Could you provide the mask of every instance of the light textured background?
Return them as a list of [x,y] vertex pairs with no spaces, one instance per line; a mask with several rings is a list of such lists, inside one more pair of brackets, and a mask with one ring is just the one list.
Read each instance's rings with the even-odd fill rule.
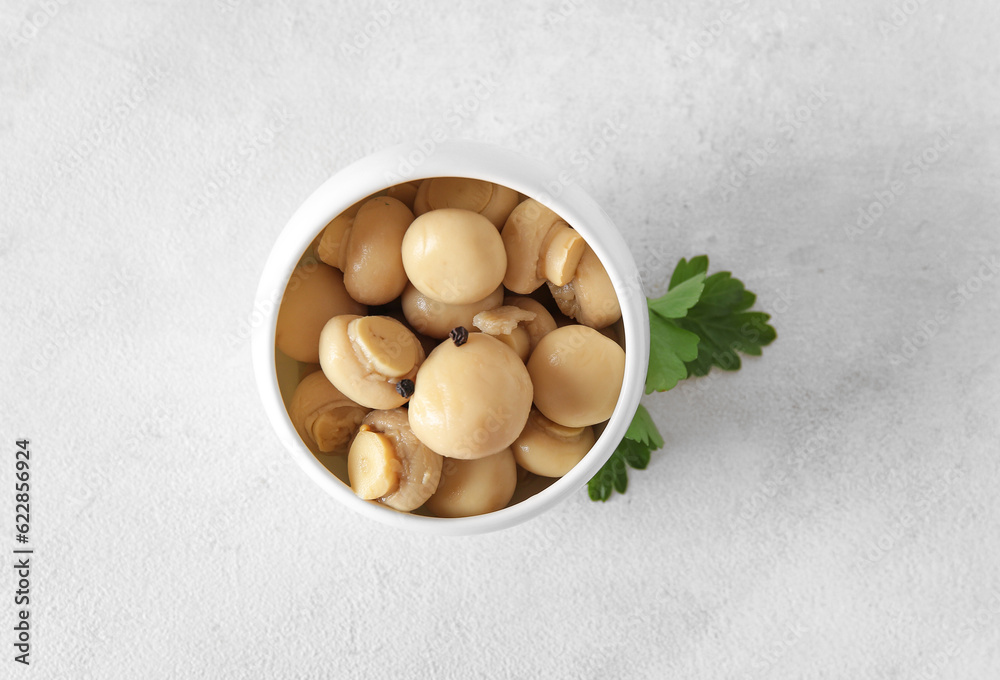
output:
[[[436,677],[451,678],[984,678],[1000,676],[1000,418],[1000,260],[999,11],[991,1],[715,2],[339,3],[233,0],[142,3],[8,0],[0,10],[0,207],[0,378],[2,564],[13,546],[12,449],[16,436],[34,441],[34,663],[27,671],[12,662],[12,575],[0,577],[0,676],[48,678]],[[313,486],[277,444],[257,400],[244,336],[257,280],[273,239],[298,204],[334,170],[388,144],[437,135],[494,141],[561,166],[594,195],[622,228],[652,293],[660,292],[676,258],[704,252],[753,288],[779,330],[779,340],[737,374],[718,375],[645,400],[668,438],[647,472],[633,474],[627,495],[596,505],[581,492],[543,517],[497,535],[447,540],[398,533],[351,516]]]

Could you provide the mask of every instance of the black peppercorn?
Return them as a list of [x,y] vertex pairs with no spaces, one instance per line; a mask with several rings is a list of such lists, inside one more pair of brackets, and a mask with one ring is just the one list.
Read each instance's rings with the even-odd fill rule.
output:
[[397,392],[404,398],[409,398],[414,393],[415,385],[413,381],[409,379],[403,379],[397,383],[395,387]]
[[458,326],[450,331],[449,336],[456,346],[460,346],[466,343],[468,339],[468,330],[462,326]]

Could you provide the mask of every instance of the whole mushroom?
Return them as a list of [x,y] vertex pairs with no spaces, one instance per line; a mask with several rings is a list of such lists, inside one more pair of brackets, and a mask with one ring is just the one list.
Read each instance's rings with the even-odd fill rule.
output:
[[477,313],[473,319],[473,325],[483,332],[495,337],[514,349],[522,360],[526,361],[543,336],[556,329],[556,323],[552,316],[541,303],[531,298],[514,296],[509,296],[504,301],[503,306]]
[[420,183],[414,202],[414,211],[418,216],[432,210],[444,208],[460,208],[481,214],[491,222],[497,230],[502,228],[506,220],[519,201],[518,193],[505,186],[471,178],[440,177],[427,179]]
[[363,500],[373,500],[399,511],[408,512],[419,508],[437,490],[442,468],[442,457],[430,449],[417,438],[409,427],[406,409],[379,410],[369,413],[364,419],[348,453],[348,472],[351,488]]
[[543,337],[529,359],[527,366],[533,384],[535,405],[544,416],[561,425],[573,428],[597,424],[610,418],[617,403],[624,377],[625,353],[619,345],[591,327],[577,324],[556,329]]
[[566,285],[573,277],[585,247],[584,239],[554,212],[534,199],[527,199],[518,205],[508,217],[501,234],[507,256],[507,268],[503,281],[504,286],[515,294],[529,294],[548,281],[557,286]]
[[419,439],[443,456],[465,459],[477,459],[496,453],[510,446],[522,430],[530,410],[532,399],[532,383],[525,365],[512,349],[495,338],[481,333],[465,333],[463,329],[453,335],[457,340],[443,342],[430,353],[417,374],[415,389],[408,408],[411,427]]
[[333,385],[355,402],[373,409],[393,409],[405,404],[412,391],[417,371],[426,356],[418,339],[405,325],[390,317],[378,316],[341,315],[331,319],[323,328],[319,341],[319,362],[325,375]]
[[344,284],[353,299],[368,305],[386,304],[400,295],[407,283],[401,255],[401,247],[405,232],[414,218],[413,214],[403,202],[389,196],[373,198],[364,203],[353,218],[343,213],[328,224],[317,247],[317,255],[324,262],[344,272]]
[[507,267],[506,255],[500,235],[487,218],[468,210],[445,208],[430,211],[416,218],[407,230],[402,242],[402,260],[406,275],[418,290],[432,299],[451,304],[468,304],[484,299],[500,285]]
[[343,314],[366,314],[367,308],[350,297],[345,287],[342,273],[320,262],[312,261],[297,267],[293,272],[286,287],[278,312],[275,341],[278,349],[295,360],[306,363],[317,363],[319,359],[319,336],[329,318]]
[[401,298],[403,313],[407,321],[417,332],[430,337],[440,339],[446,338],[451,330],[457,326],[472,327],[474,316],[480,312],[500,306],[503,301],[503,289],[500,285],[484,299],[465,304],[449,304],[436,300],[422,293],[410,283],[404,291]]
[[331,384],[322,371],[317,370],[304,378],[296,388],[289,404],[289,416],[297,433],[310,450],[316,453],[345,453],[351,439],[370,409],[358,404],[347,397]]
[[511,447],[516,463],[531,473],[546,477],[561,477],[567,473],[589,452],[595,441],[593,426],[569,427],[561,425],[547,418],[536,408],[531,411],[524,429]]
[[595,253],[588,245],[585,249],[572,280],[560,287],[549,282],[549,288],[557,304],[562,312],[579,323],[597,329],[602,329],[614,323],[621,318],[621,309],[614,287],[606,270]]
[[463,517],[479,515],[499,510],[506,506],[514,494],[517,482],[517,468],[511,449],[505,449],[498,453],[475,460],[446,459],[443,464],[441,478],[435,492],[425,503],[425,508],[438,517]]

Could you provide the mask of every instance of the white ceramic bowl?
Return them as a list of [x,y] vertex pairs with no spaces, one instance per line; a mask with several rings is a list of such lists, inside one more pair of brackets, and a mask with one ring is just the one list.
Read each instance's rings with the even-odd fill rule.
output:
[[[397,527],[442,535],[461,535],[485,533],[509,527],[539,515],[573,493],[577,493],[608,459],[626,430],[642,396],[649,352],[649,328],[644,293],[635,262],[616,227],[596,202],[563,173],[511,151],[491,145],[465,141],[452,141],[434,145],[430,142],[392,147],[357,161],[334,175],[316,190],[290,218],[268,257],[257,293],[255,309],[263,320],[253,328],[252,355],[259,393],[268,416],[282,444],[313,481],[348,508],[371,519]],[[296,434],[282,401],[276,372],[275,333],[278,306],[292,271],[312,241],[333,218],[360,199],[397,183],[439,176],[469,177],[505,185],[548,206],[578,231],[597,254],[612,279],[621,305],[626,349],[625,374],[619,400],[607,426],[588,454],[568,474],[526,499],[494,513],[465,518],[438,518],[403,513],[357,498],[349,487],[319,462]]]

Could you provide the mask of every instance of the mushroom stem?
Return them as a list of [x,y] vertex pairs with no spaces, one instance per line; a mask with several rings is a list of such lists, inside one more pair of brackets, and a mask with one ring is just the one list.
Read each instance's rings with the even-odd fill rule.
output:
[[542,246],[542,265],[544,277],[558,286],[562,286],[572,280],[585,248],[585,240],[565,222],[559,221],[549,232]]
[[416,345],[412,338],[412,334],[400,323],[388,317],[368,316],[359,318],[351,322],[348,327],[348,335],[352,343],[358,348],[375,371],[389,378],[399,378],[408,374],[414,367],[418,359]]
[[357,418],[345,418],[345,414],[339,411],[344,409],[336,409],[318,414],[310,427],[310,433],[320,451],[326,453],[334,451],[344,446],[349,440],[352,430],[360,423],[364,413],[358,409]]
[[348,458],[349,478],[355,494],[365,500],[372,500],[386,496],[398,489],[399,483],[400,463],[396,456],[394,447],[390,439],[383,434],[370,430],[363,426],[351,447]]

